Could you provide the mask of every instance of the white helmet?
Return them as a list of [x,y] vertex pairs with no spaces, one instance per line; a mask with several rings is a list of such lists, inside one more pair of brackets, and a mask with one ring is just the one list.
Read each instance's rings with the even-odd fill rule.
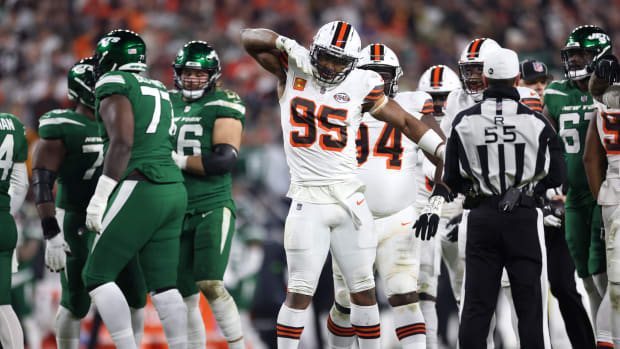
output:
[[[479,96],[484,89],[482,78],[483,65],[484,61],[484,56],[490,52],[500,47],[498,43],[492,39],[488,38],[478,38],[473,40],[467,45],[462,53],[458,63],[459,69],[459,73],[463,88],[468,94]],[[471,77],[474,69],[479,70],[479,77]]]
[[380,74],[383,78],[385,82],[385,86],[384,93],[392,98],[398,90],[398,80],[402,77],[403,73],[397,56],[390,48],[383,44],[375,43],[367,46],[361,51],[361,56],[357,66],[361,69],[371,70]]
[[446,65],[434,65],[426,70],[419,79],[418,90],[426,92],[432,95],[435,94],[446,94],[457,88],[461,87],[460,79],[456,73]]
[[[343,81],[346,77],[356,66],[359,56],[359,52],[361,48],[361,40],[356,30],[349,23],[342,21],[333,21],[322,26],[314,37],[310,50],[311,63],[313,67],[313,76],[321,83],[331,85],[337,84]],[[336,71],[318,62],[326,59],[330,60],[336,65],[345,66],[342,70]]]

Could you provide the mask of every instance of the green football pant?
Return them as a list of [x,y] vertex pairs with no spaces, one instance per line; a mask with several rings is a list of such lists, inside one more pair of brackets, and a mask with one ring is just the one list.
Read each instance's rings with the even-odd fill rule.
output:
[[[89,248],[93,242],[95,234],[85,228],[85,213],[65,210],[56,208],[56,217],[63,230],[65,240],[69,246],[71,253],[67,255],[65,270],[61,274],[62,295],[60,304],[71,312],[75,317],[82,318],[86,315],[90,307],[91,299],[82,280],[82,272],[87,260]],[[135,256],[131,262],[121,271],[116,281],[124,294],[129,305],[134,308],[143,308],[146,303],[146,285]]]
[[158,184],[147,181],[124,180],[118,185],[109,201],[103,220],[103,231],[96,236],[82,275],[86,288],[90,290],[102,284],[115,281],[121,271],[139,255],[138,260],[149,292],[155,290],[173,287],[176,285],[181,227],[187,202],[187,194],[183,183]]
[[595,203],[591,203],[593,204],[578,208],[566,208],[565,215],[565,220],[566,240],[579,277],[584,278],[588,276],[598,274],[606,271],[605,247],[604,242],[601,238],[601,208]]
[[11,299],[10,295],[11,291],[12,261],[12,257],[17,241],[17,229],[13,218],[9,211],[0,211],[0,282],[0,305],[6,305],[11,303]]
[[177,286],[183,298],[199,292],[196,281],[211,280],[222,280],[228,262],[235,223],[235,214],[227,207],[220,207],[210,211],[186,215],[183,225],[178,273]]

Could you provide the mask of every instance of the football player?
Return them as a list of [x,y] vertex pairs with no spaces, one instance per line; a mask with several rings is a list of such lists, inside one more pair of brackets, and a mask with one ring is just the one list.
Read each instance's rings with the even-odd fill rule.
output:
[[[388,302],[392,306],[397,337],[403,348],[425,348],[425,324],[418,300],[417,284],[419,267],[420,240],[413,238],[411,231],[413,223],[411,217],[415,216],[414,202],[416,197],[416,187],[410,184],[411,178],[417,175],[417,145],[407,138],[402,138],[402,132],[391,125],[376,119],[372,115],[365,113],[360,124],[356,141],[358,166],[357,174],[365,185],[365,195],[377,229],[378,239],[375,266],[384,283]],[[421,92],[406,92],[398,93],[398,80],[403,74],[398,58],[390,48],[383,44],[370,44],[362,50],[358,68],[374,71],[380,74],[384,81],[384,94],[395,100],[412,115],[419,119],[431,117],[432,105],[429,94]],[[354,338],[350,318],[350,306],[349,293],[337,264],[333,262],[335,292],[336,298],[328,317],[328,342],[332,348],[351,348]]]
[[18,318],[11,305],[11,280],[12,272],[17,272],[17,261],[14,256],[17,239],[17,230],[13,216],[17,213],[25,198],[28,187],[28,176],[25,162],[28,156],[28,147],[23,123],[16,116],[6,113],[0,113],[0,225],[2,229],[0,236],[0,344],[5,348],[11,348],[24,349],[24,343],[23,332]]
[[[373,218],[363,191],[363,183],[355,177],[356,159],[355,137],[364,112],[368,112],[376,118],[387,122],[413,140],[424,150],[437,158],[442,158],[443,142],[440,136],[384,94],[384,81],[378,73],[368,70],[356,69],[361,43],[356,30],[347,22],[335,21],[322,26],[315,36],[309,51],[295,41],[265,29],[244,29],[241,37],[244,48],[258,63],[278,78],[278,91],[285,151],[291,174],[291,186],[287,195],[293,199],[285,225],[284,240],[289,274],[287,298],[280,310],[277,321],[278,348],[296,348],[305,324],[306,310],[314,293],[323,264],[330,249],[350,291],[352,329],[358,337],[361,348],[379,348],[380,325],[374,289],[373,267],[377,242]],[[436,195],[437,201],[444,200],[440,195]]]
[[[446,264],[454,294],[458,294],[456,290],[462,284],[462,280],[457,281],[455,277],[463,275],[458,272],[458,247],[456,243],[456,226],[449,225],[450,220],[454,219],[462,213],[462,198],[457,198],[451,202],[443,204],[438,230],[440,238],[422,242],[420,258],[419,288],[420,304],[426,325],[426,343],[428,349],[437,349],[437,334],[438,324],[436,308],[437,285],[440,272],[440,255]],[[446,65],[435,65],[424,71],[419,80],[418,91],[426,92],[432,97],[433,105],[432,115],[438,123],[442,121],[445,111],[448,94],[461,86],[458,75]],[[436,167],[426,158],[422,152],[418,152],[417,192],[416,209],[421,210],[426,204],[433,188],[433,175]]]
[[[566,79],[551,82],[545,91],[544,113],[557,130],[562,140],[564,156],[568,168],[567,181],[568,189],[565,204],[565,220],[566,240],[577,270],[578,276],[582,279],[590,301],[592,319],[596,319],[597,333],[609,326],[608,316],[596,317],[605,292],[607,280],[604,243],[601,239],[601,210],[590,190],[582,160],[586,138],[586,133],[591,119],[596,116],[596,108],[592,96],[588,90],[588,82],[594,67],[598,60],[612,51],[611,41],[608,35],[599,27],[587,25],[575,28],[569,35],[561,52]],[[605,312],[609,310],[607,305]]]
[[[75,101],[75,109],[53,110],[43,115],[39,121],[39,134],[41,139],[37,144],[33,157],[33,189],[44,236],[47,241],[45,259],[48,269],[58,272],[66,268],[66,272],[60,274],[62,289],[61,303],[57,311],[55,329],[57,346],[61,349],[75,349],[79,348],[80,332],[80,319],[86,315],[90,306],[90,298],[81,277],[82,271],[95,234],[85,228],[86,207],[101,174],[104,157],[104,145],[99,133],[99,125],[95,120],[94,108],[95,98],[92,89],[94,85],[93,58],[79,60],[68,72],[68,91],[69,99]],[[136,264],[131,264],[129,268],[120,273],[118,283],[128,301],[131,311],[133,329],[136,345],[140,344],[143,331],[144,313],[143,307],[146,303],[146,288],[142,278]],[[55,180],[58,184],[57,193],[55,201],[52,192]]]
[[151,299],[159,315],[169,347],[173,349],[187,347],[187,309],[176,286],[182,223],[187,203],[187,197],[182,174],[171,157],[173,146],[171,136],[175,129],[169,94],[162,83],[138,74],[146,69],[146,45],[136,33],[126,30],[115,30],[108,33],[98,42],[94,57],[95,89],[95,114],[97,120],[103,122],[101,133],[105,146],[105,157],[103,170],[86,210],[86,227],[97,233],[83,272],[83,281],[118,349],[135,348],[128,304],[115,281],[121,270],[134,262],[139,250],[139,266],[142,270]]
[[177,128],[176,137],[176,150],[173,157],[183,173],[189,200],[182,233],[177,285],[188,308],[188,348],[204,348],[206,344],[205,330],[199,308],[199,289],[205,295],[211,310],[230,348],[245,348],[238,309],[233,299],[225,288],[222,280],[228,262],[235,223],[236,210],[231,191],[231,172],[235,164],[241,141],[243,123],[245,119],[245,105],[234,91],[217,88],[217,80],[220,75],[220,61],[216,52],[208,43],[200,41],[190,41],[179,51],[173,63],[176,90],[170,93]]

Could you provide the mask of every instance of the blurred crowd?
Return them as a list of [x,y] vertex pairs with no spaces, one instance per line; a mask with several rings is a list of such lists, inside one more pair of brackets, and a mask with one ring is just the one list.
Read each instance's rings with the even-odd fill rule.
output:
[[[243,269],[245,254],[233,255],[228,281],[236,287],[251,274],[270,273],[279,277],[284,289],[281,243],[283,223],[288,209],[285,194],[288,188],[288,172],[280,144],[281,136],[275,79],[262,69],[244,52],[239,43],[240,29],[248,27],[265,27],[297,40],[308,47],[317,28],[328,21],[341,19],[353,24],[360,34],[363,46],[375,42],[385,43],[398,54],[405,74],[400,81],[401,90],[415,90],[419,74],[433,64],[445,64],[456,70],[460,52],[472,38],[484,36],[495,39],[500,45],[517,51],[521,59],[535,58],[546,63],[556,79],[564,77],[559,53],[570,31],[578,25],[593,24],[604,28],[620,48],[620,2],[600,0],[393,0],[386,1],[374,0],[134,0],[0,0],[0,111],[17,115],[28,128],[28,137],[31,145],[36,141],[38,118],[50,109],[71,107],[67,98],[66,74],[70,66],[79,59],[91,55],[99,38],[112,29],[125,28],[138,32],[147,44],[148,75],[173,88],[172,60],[185,42],[192,40],[205,40],[215,47],[223,64],[221,81],[224,87],[238,92],[248,107],[239,167],[235,173],[234,195],[239,209],[238,229],[242,247],[252,249],[256,241],[263,249],[259,256],[261,268]],[[247,308],[260,303],[253,298],[267,297],[278,306],[284,293],[255,294],[256,282],[269,282],[256,277],[250,292],[240,288],[238,297],[246,296]],[[20,222],[26,231],[36,231],[38,224],[35,212],[26,205]],[[22,258],[37,259],[36,248],[26,244],[28,249],[22,251]]]

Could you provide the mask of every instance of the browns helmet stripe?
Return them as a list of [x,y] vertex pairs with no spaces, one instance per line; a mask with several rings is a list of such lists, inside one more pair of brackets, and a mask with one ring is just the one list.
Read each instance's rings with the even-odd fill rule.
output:
[[468,58],[474,58],[478,57],[480,49],[482,45],[482,43],[487,39],[485,38],[479,38],[481,39],[477,39],[471,43],[468,49]]
[[436,66],[433,70],[431,74],[431,79],[430,86],[433,87],[440,87],[442,82],[443,78],[444,67],[438,66]]
[[385,54],[385,46],[382,44],[373,44],[371,51],[371,57],[370,57],[372,61],[379,61],[384,60]]
[[333,38],[331,44],[337,47],[342,48],[344,49],[346,45],[346,39],[349,35],[351,30],[351,25],[345,22],[338,22]]

